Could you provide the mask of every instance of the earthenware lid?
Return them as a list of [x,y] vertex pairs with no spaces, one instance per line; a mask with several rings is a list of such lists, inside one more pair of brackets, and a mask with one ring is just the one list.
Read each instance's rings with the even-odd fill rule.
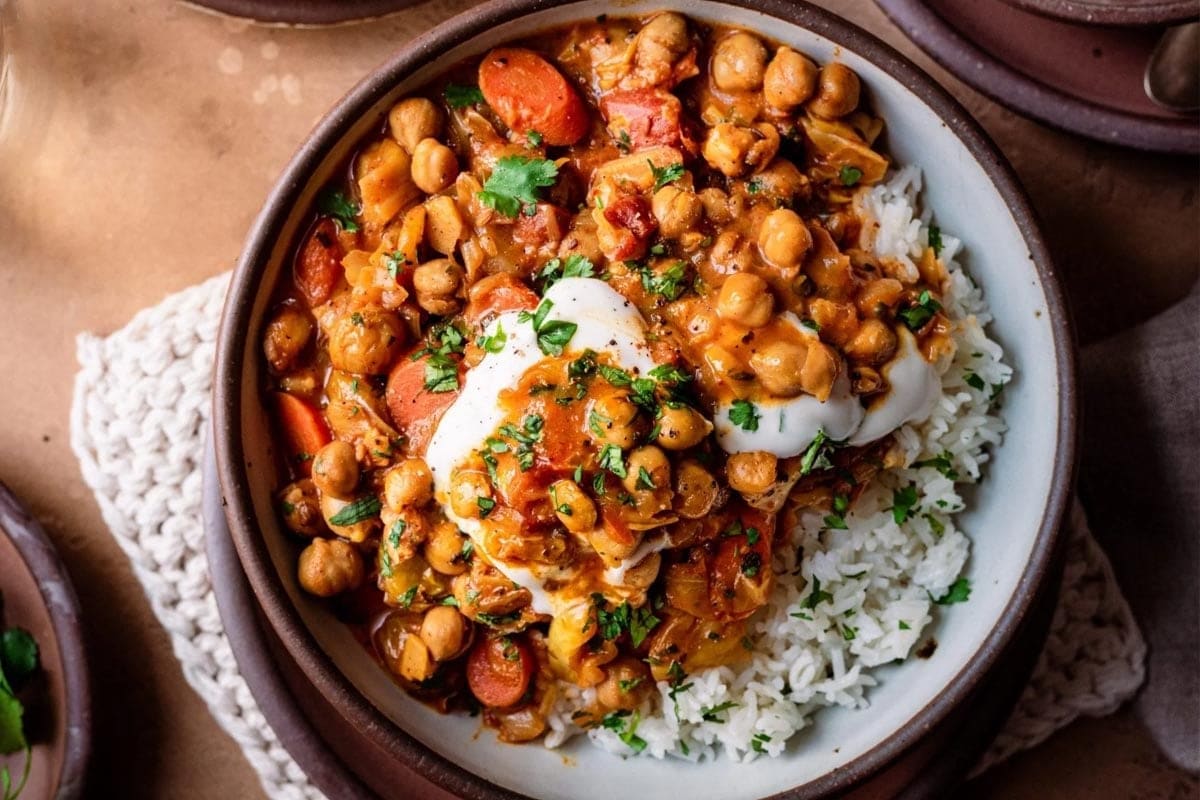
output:
[[[0,482],[0,631],[15,627],[27,630],[38,644],[40,668],[17,694],[25,706],[24,731],[32,747],[29,778],[20,797],[71,800],[84,795],[84,782],[90,750],[90,693],[78,603],[67,573],[40,525],[28,514],[8,488]],[[0,766],[6,766],[18,784],[26,763],[23,752],[0,758]]]
[[1164,28],[1126,28],[1104,27],[1054,19],[1016,7],[1010,0],[875,0],[885,13],[927,54],[961,80],[1009,108],[1055,127],[1103,142],[1154,151],[1191,154],[1200,153],[1200,122],[1196,115],[1179,115],[1154,104],[1143,92],[1143,70]]

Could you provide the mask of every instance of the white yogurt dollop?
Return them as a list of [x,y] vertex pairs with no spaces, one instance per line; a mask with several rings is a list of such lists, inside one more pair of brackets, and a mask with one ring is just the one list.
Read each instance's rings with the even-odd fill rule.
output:
[[[503,574],[533,594],[532,610],[552,615],[559,604],[542,588],[545,581],[564,578],[561,568],[506,564],[487,550],[480,521],[456,516],[448,501],[452,471],[481,447],[506,417],[497,399],[501,391],[515,387],[524,373],[547,356],[538,347],[536,334],[530,321],[519,322],[519,311],[502,314],[487,327],[486,334],[495,336],[502,328],[507,339],[501,352],[486,355],[476,367],[468,371],[459,395],[441,419],[427,449],[426,460],[434,479],[435,495],[443,510]],[[564,278],[552,286],[543,297],[552,304],[544,321],[563,320],[578,325],[565,352],[576,353],[589,349],[610,355],[613,361],[631,373],[644,375],[655,367],[646,338],[646,325],[640,313],[628,300],[602,280],[587,278]],[[624,569],[618,568],[610,573],[614,579],[623,575]]]
[[[859,445],[874,441],[907,423],[923,421],[931,414],[941,392],[940,381],[933,367],[918,352],[916,340],[908,329],[900,328],[896,357],[883,368],[883,376],[889,381],[890,391],[866,409],[851,392],[850,381],[844,372],[836,379],[830,397],[823,403],[807,393],[791,398],[754,402],[758,417],[756,430],[748,430],[730,420],[733,402],[719,404],[713,421],[718,443],[728,453],[764,451],[783,458],[801,455],[822,431],[830,439]],[[805,326],[790,312],[780,316],[808,338],[817,339],[817,334]]]

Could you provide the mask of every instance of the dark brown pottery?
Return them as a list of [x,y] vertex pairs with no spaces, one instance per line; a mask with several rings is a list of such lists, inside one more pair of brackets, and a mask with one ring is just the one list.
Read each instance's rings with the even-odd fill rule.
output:
[[1200,17],[1200,7],[1192,0],[1004,0],[1014,6],[1053,18],[1094,25],[1119,26],[1160,25],[1185,22]]
[[1200,153],[1200,117],[1175,114],[1155,104],[1144,94],[1142,74],[1163,29],[1104,28],[1052,19],[1011,6],[1002,0],[875,0],[884,11],[911,40],[956,77],[1005,106],[1049,125],[1106,143],[1169,153]]
[[[21,797],[69,800],[83,796],[87,764],[90,753],[91,713],[89,682],[78,604],[70,578],[38,522],[28,514],[4,484],[0,484],[0,629],[16,626],[29,631],[39,646],[40,670],[24,698],[26,702],[25,730],[32,747],[30,776]],[[20,753],[0,759],[19,783],[24,765],[24,755]]]
[[[340,714],[373,745],[450,792],[469,798],[512,798],[521,796],[491,783],[424,745],[376,708],[348,679],[316,642],[285,587],[262,531],[278,523],[256,514],[271,514],[269,481],[264,478],[270,445],[256,379],[262,321],[277,268],[300,234],[297,209],[309,208],[320,185],[331,176],[333,157],[382,117],[378,106],[401,80],[450,50],[505,23],[560,4],[542,0],[496,0],[457,17],[408,43],[390,60],[351,91],[316,128],[284,172],[253,227],[233,279],[220,332],[214,388],[215,441],[218,469],[230,531],[249,582],[270,625],[307,679]],[[1057,572],[1059,528],[1071,489],[1076,446],[1075,360],[1069,313],[1031,208],[1009,165],[970,115],[951,96],[896,51],[848,22],[806,3],[783,0],[740,0],[723,6],[745,8],[795,24],[868,59],[919,98],[971,155],[1008,209],[1030,260],[1030,282],[1041,286],[1045,296],[1045,320],[1054,344],[1044,355],[1057,376],[1058,392],[1044,411],[1055,420],[1053,456],[1046,467],[1051,476],[1025,568],[997,620],[972,656],[942,690],[893,735],[841,768],[786,791],[781,797],[808,798],[842,794],[866,782],[918,743],[985,684],[1029,616],[1041,589]]]

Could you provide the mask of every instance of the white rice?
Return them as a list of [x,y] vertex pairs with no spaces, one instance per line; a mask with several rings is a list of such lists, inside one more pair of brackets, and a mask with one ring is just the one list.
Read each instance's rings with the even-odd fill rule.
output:
[[[954,514],[965,507],[955,482],[930,466],[890,470],[880,475],[845,517],[849,530],[824,530],[821,514],[803,520],[793,534],[795,548],[782,548],[773,565],[778,577],[770,603],[752,618],[749,632],[754,645],[749,665],[706,669],[688,676],[674,696],[668,682],[659,682],[657,695],[639,711],[636,735],[646,743],[640,755],[698,760],[723,753],[737,761],[784,753],[789,737],[812,722],[813,713],[825,706],[866,707],[868,688],[878,683],[869,670],[879,665],[907,658],[940,607],[930,599],[944,596],[961,574],[969,553],[969,539],[955,525]],[[989,456],[987,446],[999,444],[1006,425],[990,410],[994,393],[1011,378],[1011,368],[1002,362],[1002,349],[983,332],[991,320],[981,293],[957,262],[961,241],[942,232],[941,258],[951,277],[943,305],[955,323],[956,356],[942,377],[943,395],[930,419],[918,426],[904,426],[895,435],[910,464],[947,453],[959,483],[976,483]],[[895,172],[887,183],[872,188],[860,202],[880,224],[874,241],[877,256],[893,256],[912,269],[928,241],[930,213],[917,211],[922,175],[911,165]],[[623,757],[635,754],[617,732],[600,726],[585,731],[572,722],[572,715],[589,704],[595,692],[567,686],[551,715],[545,745],[554,749],[581,732],[596,745]],[[893,489],[912,484],[921,497],[915,514],[899,526],[893,519]],[[816,578],[832,599],[807,608]],[[983,380],[982,391],[967,384],[971,373]],[[715,715],[711,710],[724,704],[733,704]]]

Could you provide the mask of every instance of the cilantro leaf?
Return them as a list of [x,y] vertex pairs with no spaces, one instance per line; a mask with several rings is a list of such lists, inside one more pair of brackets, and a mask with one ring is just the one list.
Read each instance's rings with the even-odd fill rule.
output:
[[469,106],[484,103],[484,96],[478,86],[451,83],[446,86],[442,94],[452,109],[460,109]]
[[319,213],[333,217],[346,232],[355,232],[360,229],[356,219],[360,211],[359,206],[352,201],[341,191],[331,189],[325,191],[319,196],[317,205]]
[[839,172],[839,179],[843,186],[850,187],[857,185],[863,176],[863,171],[855,166],[842,166]]
[[590,278],[596,276],[594,264],[587,257],[580,254],[571,254],[565,260],[557,258],[549,260],[538,273],[536,278],[542,285],[543,292],[561,279],[575,277]]
[[650,166],[654,179],[654,190],[658,190],[668,184],[678,180],[684,176],[685,171],[683,163],[676,163],[660,168],[655,166],[648,158],[647,162]]
[[740,399],[734,401],[728,412],[728,417],[731,422],[746,431],[754,431],[758,430],[761,415],[752,402]]
[[16,688],[37,669],[39,652],[37,643],[27,631],[19,628],[12,628],[0,635],[0,671],[11,687]]
[[491,334],[479,336],[476,341],[477,345],[486,352],[493,354],[501,352],[505,347],[507,340],[507,335],[503,328],[502,324],[498,323],[495,332]]
[[554,161],[516,156],[506,156],[500,158],[479,195],[480,200],[486,205],[511,218],[517,217],[521,210],[538,202],[538,189],[553,186],[558,176],[558,168]]
[[599,456],[599,466],[620,478],[625,478],[627,475],[627,470],[624,462],[621,448],[614,444],[606,444],[602,449]]
[[933,458],[916,462],[912,466],[916,468],[933,467],[944,476],[953,481],[959,479],[959,473],[953,469],[952,456],[948,451],[944,451],[939,455]]
[[940,228],[936,225],[929,225],[927,236],[928,242],[928,246],[933,250],[935,257],[940,256],[943,245]]
[[327,520],[330,524],[336,526],[349,526],[369,519],[378,515],[381,509],[380,500],[375,495],[367,495],[356,499],[348,504]]
[[969,579],[960,577],[951,585],[946,593],[938,598],[932,598],[934,603],[941,605],[948,605],[965,602],[969,599],[971,592],[971,583]]
[[435,353],[429,356],[424,367],[424,385],[426,390],[432,393],[442,393],[455,391],[458,387],[458,366],[456,361],[443,354]]
[[832,601],[833,597],[831,594],[822,590],[819,578],[814,575],[812,581],[810,594],[802,603],[803,608],[814,609],[822,602]]
[[822,429],[818,429],[816,436],[803,455],[801,463],[801,476],[805,476],[818,469],[827,469],[833,466],[828,454],[834,445]]
[[732,708],[738,707],[738,703],[731,701],[727,701],[715,706],[701,708],[700,712],[703,720],[709,722],[722,722],[726,721],[718,718],[718,715]]
[[919,331],[942,308],[939,302],[932,297],[930,292],[926,290],[919,295],[918,302],[901,311],[897,315],[911,331]]
[[648,294],[656,294],[661,295],[672,301],[677,299],[686,288],[687,268],[687,263],[683,261],[677,261],[661,272],[657,272],[648,266],[640,266],[640,275],[643,288]]
[[916,488],[912,485],[893,491],[893,517],[896,524],[901,524],[913,516],[913,511],[919,500]]

